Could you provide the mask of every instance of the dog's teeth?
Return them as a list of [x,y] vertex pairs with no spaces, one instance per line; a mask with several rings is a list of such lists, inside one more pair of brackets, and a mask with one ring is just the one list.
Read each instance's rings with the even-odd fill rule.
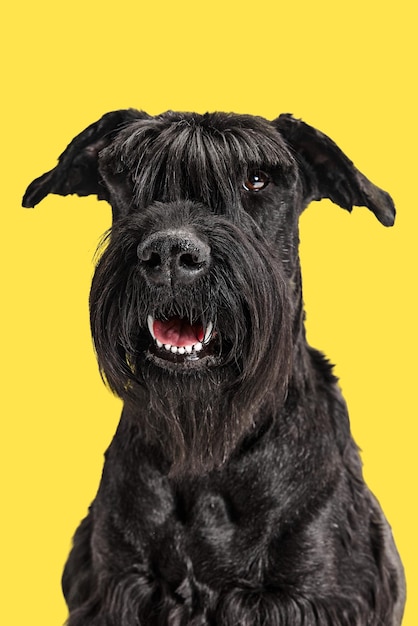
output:
[[155,342],[156,346],[160,349],[164,349],[168,352],[179,355],[190,355],[202,351],[203,347],[208,344],[212,336],[213,330],[213,323],[209,322],[206,327],[203,339],[197,342],[193,345],[183,346],[176,346],[168,343],[164,344],[160,340],[156,338],[154,331],[154,325],[155,321],[154,316],[148,315],[147,320],[147,325],[150,333]]
[[153,328],[154,324],[154,318],[150,315],[148,315],[147,320],[148,328],[150,333],[154,340],[156,339],[155,337]]
[[211,337],[213,329],[213,324],[214,323],[210,322],[209,323],[207,326],[204,338],[203,343],[208,343]]

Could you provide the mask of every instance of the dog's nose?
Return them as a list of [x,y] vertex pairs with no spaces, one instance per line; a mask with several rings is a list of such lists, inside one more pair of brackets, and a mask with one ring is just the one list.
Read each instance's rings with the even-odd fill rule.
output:
[[141,267],[147,278],[155,284],[160,285],[177,283],[178,284],[191,284],[207,272],[210,264],[211,252],[210,246],[190,231],[172,230],[152,234],[138,245],[137,252]]

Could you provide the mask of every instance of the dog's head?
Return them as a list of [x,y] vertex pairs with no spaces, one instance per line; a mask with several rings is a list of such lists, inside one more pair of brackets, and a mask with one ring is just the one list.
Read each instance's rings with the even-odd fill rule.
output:
[[298,217],[310,201],[327,197],[349,211],[355,205],[367,206],[385,226],[394,223],[394,208],[390,196],[367,180],[327,136],[286,114],[271,122],[258,117],[218,113],[201,115],[168,112],[154,118],[137,110],[111,112],[77,136],[63,153],[56,168],[35,180],[24,195],[23,206],[33,207],[49,193],[86,195],[94,194],[112,204],[113,219],[93,281],[91,293],[92,330],[100,367],[111,387],[128,402],[142,394],[162,423],[172,423],[169,440],[177,442],[171,457],[184,460],[191,448],[195,451],[192,465],[223,463],[239,438],[255,423],[262,405],[266,412],[283,399],[292,368],[292,353],[300,332],[301,304],[298,259]]

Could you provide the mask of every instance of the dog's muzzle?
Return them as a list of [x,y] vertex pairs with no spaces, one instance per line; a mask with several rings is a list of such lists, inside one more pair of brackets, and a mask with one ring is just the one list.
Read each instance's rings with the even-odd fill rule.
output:
[[[192,232],[187,230],[168,230],[151,234],[142,242],[138,245],[137,252],[140,265],[140,270],[149,284],[155,287],[183,287],[192,286],[208,272],[211,262],[211,250],[209,245]],[[152,351],[156,357],[176,363],[196,362],[211,353],[210,346],[216,334],[212,322],[204,323],[200,321],[194,322],[178,316],[173,316],[166,319],[159,319],[149,315],[147,320],[149,331],[153,340]]]

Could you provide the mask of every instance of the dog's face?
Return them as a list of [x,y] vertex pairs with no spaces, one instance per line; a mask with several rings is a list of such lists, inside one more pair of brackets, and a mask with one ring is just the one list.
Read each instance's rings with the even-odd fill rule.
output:
[[[168,114],[158,117],[141,119],[120,132],[111,145],[99,154],[99,173],[105,189],[104,193],[113,207],[114,223],[107,247],[98,266],[92,288],[93,334],[98,347],[102,345],[103,332],[114,324],[113,332],[121,349],[121,361],[129,366],[129,371],[144,372],[150,363],[177,374],[188,375],[196,369],[232,366],[236,374],[258,367],[265,361],[264,349],[288,355],[288,327],[283,318],[289,307],[281,302],[286,298],[284,273],[293,274],[297,260],[297,218],[302,206],[302,189],[295,161],[278,132],[267,121],[245,116]],[[108,379],[109,353],[101,362]],[[111,312],[117,303],[119,313]],[[116,391],[123,393],[119,383]]]
[[[173,443],[172,458],[184,460],[192,449],[191,465],[218,465],[225,460],[239,438],[255,424],[261,408],[268,412],[282,401],[292,370],[292,355],[301,331],[301,301],[298,259],[298,217],[310,200],[328,197],[350,211],[354,204],[367,205],[385,225],[393,224],[394,210],[389,196],[366,179],[328,137],[286,114],[272,122],[250,116],[226,114],[181,114],[169,112],[154,118],[136,110],[109,113],[73,140],[54,169],[32,183],[24,199],[25,206],[33,206],[48,193],[96,194],[112,204],[113,226],[106,239],[91,287],[92,330],[100,367],[111,387],[129,403],[148,402],[159,426],[155,426],[159,438]],[[170,437],[160,436],[170,423]],[[231,422],[225,425],[224,416],[229,413]]]

